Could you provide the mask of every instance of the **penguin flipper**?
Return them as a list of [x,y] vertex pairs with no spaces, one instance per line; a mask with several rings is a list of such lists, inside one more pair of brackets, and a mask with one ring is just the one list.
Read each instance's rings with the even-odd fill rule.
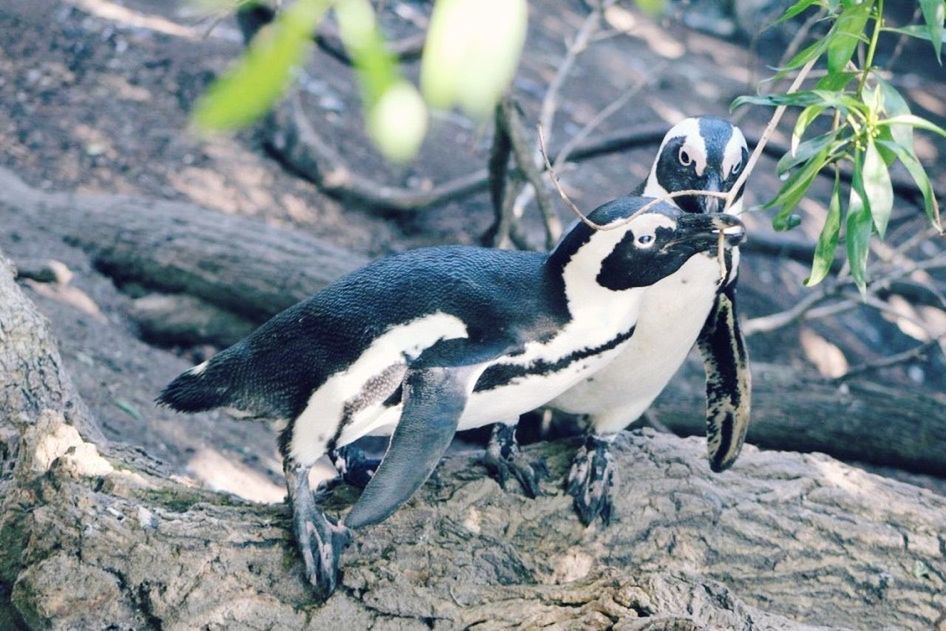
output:
[[744,339],[738,324],[735,299],[735,279],[718,294],[713,308],[698,338],[698,344],[703,357],[706,376],[706,396],[707,447],[711,469],[715,472],[720,472],[730,467],[739,455],[748,428],[751,404],[751,379],[748,355]]
[[346,518],[345,526],[354,529],[377,523],[385,519],[410,498],[417,489],[429,478],[452,440],[475,379],[482,370],[474,366],[448,367],[435,366],[409,370],[404,382],[403,412],[381,464]]

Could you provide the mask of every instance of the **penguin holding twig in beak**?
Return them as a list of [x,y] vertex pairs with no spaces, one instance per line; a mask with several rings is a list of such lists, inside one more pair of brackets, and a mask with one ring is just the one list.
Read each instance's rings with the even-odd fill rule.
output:
[[[704,253],[716,251],[721,238],[727,248],[738,244],[745,234],[738,219],[725,215],[690,214],[666,203],[655,203],[645,212],[638,213],[649,200],[626,196],[598,208],[590,215],[603,231],[581,224],[572,229],[551,253],[523,252],[456,246],[424,248],[380,259],[282,312],[241,341],[174,379],[158,396],[158,403],[189,413],[228,405],[254,415],[287,420],[280,442],[293,516],[293,535],[304,563],[306,576],[319,599],[327,598],[337,586],[339,558],[355,531],[386,518],[411,497],[433,471],[456,432],[512,418],[544,404],[598,372],[623,353],[634,336],[644,291]],[[325,515],[309,485],[309,470],[323,455],[387,425],[394,428],[389,447],[358,501],[339,522]]]

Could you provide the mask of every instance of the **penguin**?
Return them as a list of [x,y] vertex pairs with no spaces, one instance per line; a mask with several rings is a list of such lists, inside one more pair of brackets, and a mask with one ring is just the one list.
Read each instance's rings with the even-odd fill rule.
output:
[[[720,281],[719,262],[709,253],[694,256],[683,266],[645,291],[634,337],[619,357],[605,368],[554,399],[549,406],[562,411],[583,416],[588,422],[588,434],[574,459],[566,485],[579,518],[588,526],[597,516],[607,525],[612,517],[613,468],[608,448],[617,434],[644,413],[682,365],[695,342],[700,349],[706,375],[706,430],[709,467],[718,473],[733,465],[741,450],[750,419],[751,381],[747,349],[737,319],[736,294],[739,251],[737,246],[727,258],[728,275]],[[703,117],[686,119],[670,129],[663,140],[647,180],[636,190],[653,197],[687,189],[729,192],[748,160],[748,148],[742,131],[723,118]],[[725,200],[706,196],[681,196],[672,200],[686,213],[712,213],[722,210]],[[741,190],[728,212],[738,216],[742,208]]]
[[[596,230],[579,224],[549,253],[452,246],[417,249],[375,261],[277,315],[241,341],[176,377],[158,396],[157,403],[187,413],[225,406],[287,422],[279,438],[292,514],[293,535],[316,599],[325,600],[337,586],[340,555],[357,530],[386,519],[428,479],[458,429],[470,429],[514,417],[544,404],[595,373],[622,352],[634,335],[643,291],[702,253],[735,246],[745,237],[740,220],[724,215],[687,214],[664,202],[635,215],[650,200],[628,196],[606,203],[591,214],[593,221],[614,229]],[[326,516],[309,485],[309,469],[324,455],[386,426],[394,428],[382,461],[345,518],[337,522]]]
[[[587,419],[588,433],[574,460],[566,486],[580,519],[588,526],[598,516],[606,525],[611,519],[613,476],[609,447],[618,432],[640,418],[683,363],[695,342],[700,347],[706,374],[706,416],[709,465],[715,473],[732,466],[741,449],[749,421],[751,384],[746,346],[738,324],[735,299],[739,252],[735,247],[727,254],[727,278],[720,280],[718,261],[709,252],[692,257],[685,265],[645,291],[635,335],[615,361],[550,402],[549,407]],[[705,116],[684,119],[665,134],[648,176],[631,194],[661,197],[678,190],[730,191],[748,160],[748,145],[740,129],[723,118]],[[507,479],[516,478],[527,496],[536,497],[541,463],[528,463],[520,454],[515,437],[515,420],[495,424],[483,461],[504,487]],[[681,196],[670,200],[687,214],[706,214],[722,210],[724,199],[706,196]],[[742,212],[742,191],[727,211],[735,216]]]

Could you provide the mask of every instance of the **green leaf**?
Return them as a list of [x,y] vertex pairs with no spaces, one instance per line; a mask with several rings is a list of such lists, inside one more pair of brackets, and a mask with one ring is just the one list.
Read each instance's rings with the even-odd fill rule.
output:
[[247,125],[269,110],[288,85],[292,69],[301,62],[310,46],[312,33],[328,6],[330,0],[298,0],[277,16],[273,24],[256,36],[241,60],[214,83],[196,105],[192,118],[200,128],[211,130],[233,129]]
[[764,205],[769,208],[776,207],[781,208],[773,219],[773,227],[780,231],[790,229],[789,219],[791,212],[807,191],[812,182],[826,162],[829,148],[825,147],[818,153],[802,168],[794,173],[786,182],[773,200]]
[[937,200],[931,183],[922,165],[911,147],[907,147],[895,142],[880,140],[876,143],[895,153],[901,162],[909,173],[923,195],[925,212],[932,223],[941,233],[943,229]]
[[878,126],[891,125],[907,125],[933,132],[946,138],[946,130],[927,120],[912,114],[904,114],[891,117],[877,122]]
[[844,143],[833,143],[839,134],[839,130],[833,130],[815,137],[800,144],[794,155],[790,153],[784,155],[777,164],[777,174],[781,177],[787,172],[796,167],[807,162],[814,156],[827,147],[829,154],[832,153]]
[[818,4],[818,0],[799,0],[787,9],[785,11],[775,23],[776,24],[783,23],[795,17],[811,7]]
[[825,105],[817,104],[806,107],[799,115],[791,137],[791,147],[790,151],[792,155],[797,155],[798,147],[801,138],[804,134],[810,124],[828,108]]
[[946,6],[942,0],[920,0],[920,5],[928,30],[930,38],[937,59],[942,65],[941,52],[944,34],[944,17],[946,17]]
[[402,80],[388,88],[377,100],[368,107],[366,120],[368,132],[377,147],[388,160],[401,163],[407,162],[414,157],[419,149],[427,130],[427,112],[426,105],[415,87],[408,81]]
[[825,222],[816,245],[810,277],[804,282],[806,286],[810,287],[818,284],[826,277],[830,270],[834,260],[839,237],[841,218],[840,181],[839,174],[836,172],[833,191],[831,197]]
[[[883,109],[887,116],[892,117],[911,114],[910,108],[906,101],[894,87],[884,79],[877,77],[877,83],[881,93],[883,104]],[[905,124],[901,125],[890,125],[889,128],[894,140],[899,144],[913,151],[913,131],[910,125]]]
[[835,92],[842,91],[847,84],[857,76],[857,73],[848,71],[843,72],[829,73],[819,79],[816,85],[816,89]]
[[846,226],[846,247],[852,278],[863,295],[866,291],[866,269],[869,252],[869,243],[872,232],[873,222],[869,201],[864,191],[861,176],[863,168],[863,156],[859,151],[855,157],[854,175],[851,188],[849,202]]
[[[929,29],[926,25],[912,24],[899,27],[883,27],[882,31],[900,34],[926,41],[932,41],[931,38]],[[946,34],[945,32],[941,38],[941,43],[946,43]]]
[[887,167],[872,138],[868,135],[866,151],[864,155],[862,176],[863,188],[869,202],[870,210],[878,233],[883,239],[890,217],[893,204],[893,188]]
[[817,39],[816,41],[798,53],[789,60],[783,68],[779,69],[780,73],[798,68],[806,64],[813,59],[820,57],[827,49],[829,40],[826,37]]
[[338,21],[340,36],[353,63],[361,86],[366,108],[370,110],[386,91],[400,79],[394,57],[387,51],[384,38],[378,26],[372,6],[368,0],[345,0],[335,4],[335,14]]
[[844,71],[858,43],[864,39],[863,33],[874,1],[870,0],[844,9],[841,15],[837,18],[834,26],[826,38],[828,42],[827,53],[827,64],[829,73],[836,73]]

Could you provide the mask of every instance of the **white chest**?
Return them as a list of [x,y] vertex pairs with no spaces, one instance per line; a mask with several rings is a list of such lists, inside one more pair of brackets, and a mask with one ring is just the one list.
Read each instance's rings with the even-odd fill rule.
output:
[[697,338],[713,305],[720,274],[718,263],[714,257],[697,254],[675,273],[647,289],[642,299],[641,309],[634,335],[619,356],[601,370],[555,399],[550,405],[569,413],[590,415],[597,432],[619,431],[642,414],[682,364]]

